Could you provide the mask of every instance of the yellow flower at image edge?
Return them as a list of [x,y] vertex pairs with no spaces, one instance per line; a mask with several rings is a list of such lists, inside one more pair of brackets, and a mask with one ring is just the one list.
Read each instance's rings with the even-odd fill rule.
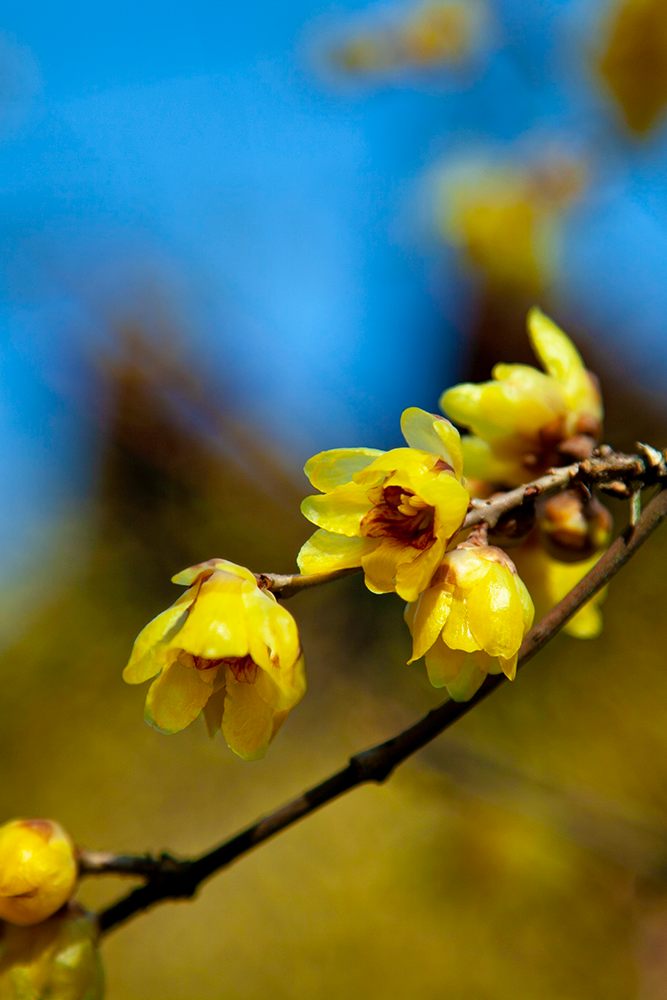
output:
[[534,612],[533,603],[511,560],[501,549],[493,546],[468,546],[464,543],[445,557],[430,586],[417,601],[407,606],[405,617],[413,637],[413,653],[410,662],[424,656],[430,681],[436,687],[446,687],[451,697],[458,701],[466,701],[477,691],[488,673],[504,672],[510,680],[515,677],[518,651],[533,622]]
[[161,732],[170,734],[182,730],[203,713],[210,736],[220,728],[229,747],[244,760],[260,760],[293,707],[302,699],[306,688],[304,664],[296,622],[290,613],[278,604],[272,594],[260,589],[253,574],[243,567],[218,558],[189,568],[173,578],[173,582],[190,588],[171,607],[158,616],[139,634],[122,677],[130,684],[141,683],[158,674],[146,697],[145,720]]
[[445,552],[447,544],[460,528],[469,505],[469,494],[461,483],[462,457],[459,434],[449,421],[413,407],[402,414],[401,427],[409,447],[384,452],[368,448],[340,449],[320,453],[309,460],[304,469],[313,486],[324,494],[307,497],[302,504],[302,513],[320,528],[301,549],[297,561],[302,574],[312,574],[361,565],[368,588],[377,593],[396,592],[407,601],[414,601],[428,585]]
[[71,902],[65,908],[47,920],[30,927],[21,927],[5,924],[0,929],[0,1000],[102,1000],[104,989],[103,969],[97,944],[98,930],[94,918],[75,903]]
[[40,819],[12,820],[0,827],[0,918],[18,925],[30,925],[45,920],[58,910],[71,897],[77,878],[77,868],[72,841],[63,828],[55,821]]

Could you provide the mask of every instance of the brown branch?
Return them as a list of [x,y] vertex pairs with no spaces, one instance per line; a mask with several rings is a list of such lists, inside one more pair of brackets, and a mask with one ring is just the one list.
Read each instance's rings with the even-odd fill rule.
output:
[[[577,463],[552,469],[546,475],[510,491],[498,494],[486,500],[473,499],[462,526],[462,530],[484,523],[494,529],[503,516],[520,507],[533,504],[535,499],[561,492],[575,482],[590,485],[617,482],[624,487],[630,482],[638,483],[641,487],[651,485],[667,476],[667,469],[661,453],[644,445],[638,445],[645,457],[634,455],[630,456],[615,452],[603,444],[594,456]],[[333,581],[362,571],[360,566],[311,575],[259,573],[255,574],[260,586],[285,600],[303,590]]]
[[[144,875],[148,881],[101,912],[98,916],[101,932],[105,933],[137,914],[166,899],[191,898],[205,880],[260,844],[346,792],[366,782],[385,781],[396,767],[432,740],[469,711],[506,680],[503,674],[489,676],[476,694],[466,703],[446,702],[400,734],[351,758],[347,766],[278,810],[257,822],[221,845],[196,858],[179,861],[169,856],[154,859],[143,856],[138,858],[81,852],[81,873],[106,873]],[[552,639],[574,614],[612,578],[667,516],[667,489],[662,489],[647,505],[635,526],[628,527],[573,590],[533,628],[525,638],[519,654],[519,666],[523,666]]]

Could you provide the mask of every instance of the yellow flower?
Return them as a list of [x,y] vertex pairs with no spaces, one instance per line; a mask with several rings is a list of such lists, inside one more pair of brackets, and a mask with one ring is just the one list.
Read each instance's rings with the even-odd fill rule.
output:
[[294,706],[302,699],[306,688],[304,664],[296,622],[290,613],[277,603],[273,595],[259,588],[255,576],[247,569],[222,559],[212,559],[181,572],[172,581],[190,588],[168,609],[160,614],[139,634],[123,676],[129,684],[141,683],[159,674],[147,693],[145,720],[161,732],[170,734],[184,729],[202,712],[211,736],[220,728],[229,747],[245,760],[260,760]]
[[408,605],[405,617],[413,637],[413,652],[410,662],[424,656],[429,678],[434,687],[446,687],[453,700],[467,701],[481,685],[487,674],[504,672],[510,680],[515,677],[518,651],[533,622],[534,608],[527,590],[509,557],[498,547],[464,544],[445,556],[431,585],[416,602]]
[[646,133],[663,117],[667,101],[667,11],[664,0],[628,0],[614,6],[608,29],[607,47],[600,61],[599,70],[618,102],[629,127],[637,133]]
[[498,294],[537,295],[554,280],[559,259],[561,218],[564,210],[582,188],[583,177],[580,165],[560,157],[553,157],[524,169],[511,166],[498,166],[482,161],[466,161],[448,168],[442,179],[441,228],[446,238],[463,253],[469,265],[483,276],[488,286]]
[[[592,568],[601,556],[601,551],[586,560],[575,562],[563,562],[551,557],[532,536],[514,555],[514,559],[534,601],[537,615],[539,620],[566,596]],[[603,622],[600,606],[606,596],[607,590],[606,586],[586,603],[565,625],[563,631],[573,637],[583,639],[595,639],[602,632]]]
[[0,827],[0,918],[18,925],[31,925],[44,920],[60,909],[73,893],[77,877],[77,868],[72,841],[63,828],[55,821],[36,819],[32,820],[13,820]]
[[470,429],[473,434],[462,439],[465,472],[467,476],[499,484],[514,486],[534,479],[554,464],[563,464],[563,456],[558,452],[574,439],[589,441],[590,448],[601,434],[602,404],[596,377],[585,369],[581,357],[568,337],[536,307],[528,313],[528,331],[532,346],[546,370],[547,375],[530,366],[499,364],[494,367],[492,381],[480,384],[461,384],[446,391],[441,398],[440,406],[454,421]]
[[104,990],[103,971],[97,943],[98,932],[93,918],[71,901],[65,909],[45,921],[30,927],[17,927],[7,923],[0,931],[0,1000],[37,1000],[48,997],[52,1000],[102,1000]]
[[363,566],[367,588],[376,593],[396,592],[407,601],[414,601],[427,586],[445,551],[448,542],[461,526],[469,503],[469,495],[461,483],[462,459],[459,434],[448,421],[416,408],[409,408],[402,414],[401,427],[409,447],[384,452],[363,448],[326,451],[311,458],[304,468],[311,483],[324,494],[306,498],[302,504],[302,513],[320,528],[300,550],[298,564],[303,575],[348,567]]

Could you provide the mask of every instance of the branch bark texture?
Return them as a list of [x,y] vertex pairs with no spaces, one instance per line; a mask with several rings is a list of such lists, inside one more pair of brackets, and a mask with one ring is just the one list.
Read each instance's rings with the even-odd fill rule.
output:
[[[265,841],[346,792],[367,782],[381,782],[387,779],[395,768],[445,730],[506,681],[503,674],[489,676],[474,697],[464,703],[448,701],[396,736],[351,758],[346,767],[220,845],[194,859],[179,860],[165,854],[159,858],[118,856],[99,852],[80,851],[81,874],[111,873],[143,876],[147,881],[97,915],[103,935],[139,913],[167,899],[191,898],[207,879]],[[667,489],[661,488],[657,495],[649,502],[635,525],[626,529],[575,588],[528,633],[520,650],[518,663],[521,668],[546,645],[578,610],[614,576],[667,516]],[[565,486],[581,473],[582,462],[552,473]],[[631,479],[641,478],[646,472],[642,460],[632,457]],[[606,469],[603,475],[618,477],[618,470]],[[480,517],[474,524],[487,519]]]

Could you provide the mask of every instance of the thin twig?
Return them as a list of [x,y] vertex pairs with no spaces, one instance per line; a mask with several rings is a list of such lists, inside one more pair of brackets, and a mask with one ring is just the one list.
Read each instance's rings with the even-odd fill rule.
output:
[[[205,880],[260,844],[346,792],[366,782],[383,782],[397,766],[436,737],[506,681],[504,674],[489,676],[476,694],[466,703],[446,702],[400,734],[351,758],[346,767],[268,816],[260,820],[231,839],[197,858],[179,861],[167,856],[164,862],[156,861],[157,871],[147,873],[148,881],[100,913],[98,917],[101,932],[105,933],[137,914],[166,899],[191,898]],[[519,653],[519,667],[523,666],[552,639],[575,613],[612,578],[667,516],[667,489],[662,489],[646,506],[635,526],[628,527],[573,590],[532,629],[526,637]],[[121,857],[116,868],[109,855],[104,855],[96,870],[100,873],[147,874],[136,869],[132,872],[126,856]],[[86,852],[81,852],[82,872],[92,871],[94,866]],[[147,859],[143,855],[137,862],[145,866]]]

